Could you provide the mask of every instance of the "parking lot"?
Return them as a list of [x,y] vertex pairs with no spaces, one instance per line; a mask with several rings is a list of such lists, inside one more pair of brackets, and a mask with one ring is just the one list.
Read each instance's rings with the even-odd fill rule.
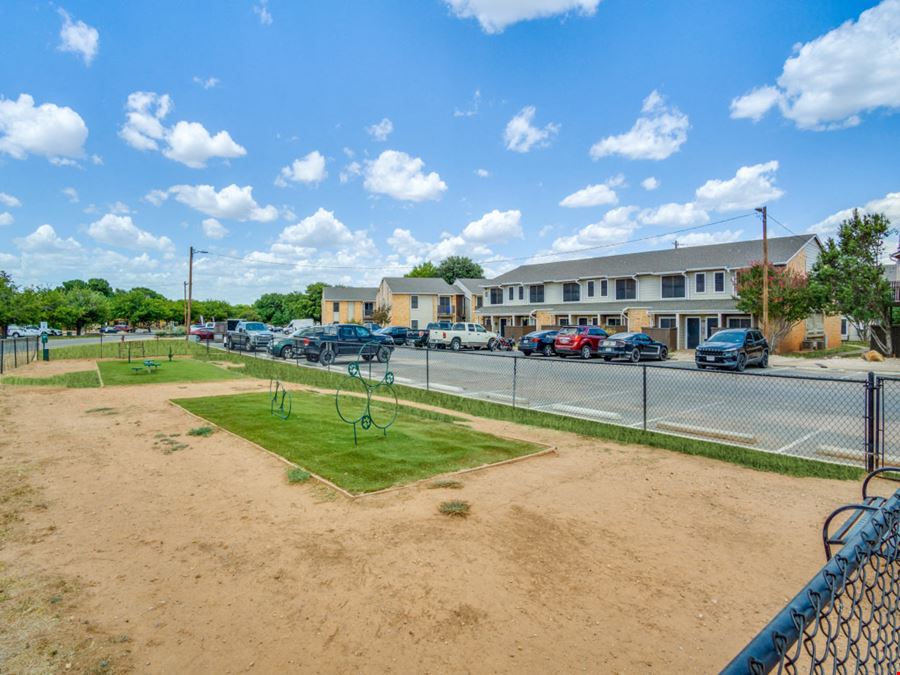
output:
[[[864,464],[865,373],[832,374],[796,368],[749,369],[745,373],[699,370],[690,361],[674,360],[635,365],[625,363],[522,356],[512,352],[458,352],[397,347],[389,364],[397,383],[509,405],[636,428],[724,442],[789,455],[857,465]],[[353,358],[342,357],[329,369],[342,371]],[[319,368],[323,366],[300,359],[300,366]]]

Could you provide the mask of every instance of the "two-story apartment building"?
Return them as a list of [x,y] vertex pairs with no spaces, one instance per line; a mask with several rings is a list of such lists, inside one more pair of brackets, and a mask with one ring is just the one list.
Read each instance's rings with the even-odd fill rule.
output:
[[471,320],[471,311],[473,291],[480,297],[480,289],[485,280],[468,280],[469,286],[459,283],[452,285],[440,278],[423,278],[389,277],[382,280],[377,292],[376,306],[390,306],[391,324],[417,328],[424,327],[430,322],[443,320],[456,322]]
[[375,305],[378,288],[358,287],[328,286],[323,289],[322,300],[322,324],[339,323],[361,323],[371,320]]
[[[748,327],[756,325],[756,318],[736,310],[736,288],[737,272],[762,259],[762,241],[749,241],[662,250],[520,266],[485,283],[482,308],[476,311],[476,318],[494,330],[523,325],[540,327],[579,324],[593,324],[639,330],[649,327],[676,329],[678,348],[693,348],[720,327]],[[811,269],[821,250],[821,243],[814,234],[769,239],[769,258],[773,265],[790,267],[805,273]],[[795,351],[808,339],[820,339],[831,347],[840,343],[840,318],[812,316],[782,340],[780,351]]]

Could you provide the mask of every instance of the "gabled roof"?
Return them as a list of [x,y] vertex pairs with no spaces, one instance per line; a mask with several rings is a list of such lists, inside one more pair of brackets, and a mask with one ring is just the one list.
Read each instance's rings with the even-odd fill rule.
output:
[[460,293],[460,289],[449,284],[441,278],[419,277],[421,278],[397,277],[387,277],[383,279],[392,293],[411,294],[432,294],[455,295]]
[[375,302],[378,288],[361,287],[328,286],[323,288],[323,300],[334,301],[352,301]]
[[459,286],[466,290],[468,293],[479,294],[482,292],[482,286],[488,282],[488,280],[483,278],[460,278],[455,281],[455,285]]
[[[554,262],[523,265],[490,280],[489,285],[562,281],[602,277],[620,277],[638,274],[657,274],[661,273],[722,268],[742,268],[762,259],[762,239],[729,243],[686,247]],[[768,239],[769,257],[772,264],[779,265],[785,264],[816,235],[809,234]]]

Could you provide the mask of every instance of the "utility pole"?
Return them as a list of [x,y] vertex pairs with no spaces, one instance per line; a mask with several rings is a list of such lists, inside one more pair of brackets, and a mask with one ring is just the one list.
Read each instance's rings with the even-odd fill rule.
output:
[[186,328],[186,332],[188,332],[187,306],[187,290],[188,282],[184,280],[183,285],[183,321]]
[[195,249],[193,246],[190,246],[189,253],[189,270],[187,286],[186,320],[186,339],[190,339],[190,325],[192,318],[192,281],[193,259],[195,253],[202,254],[208,253],[208,251],[203,251]]
[[767,206],[754,209],[762,215],[763,251],[763,276],[762,299],[762,328],[764,336],[769,339],[768,303],[769,289],[769,277],[768,270],[769,264],[767,234]]

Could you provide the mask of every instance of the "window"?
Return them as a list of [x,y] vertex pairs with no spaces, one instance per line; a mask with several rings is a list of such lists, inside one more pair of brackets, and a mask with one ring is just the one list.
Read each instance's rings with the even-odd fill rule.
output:
[[615,327],[621,326],[621,317],[607,317],[606,322],[605,320],[605,325]]
[[499,304],[503,304],[503,294],[501,288],[490,288],[490,303],[494,305]]
[[660,328],[670,329],[676,327],[676,320],[674,316],[661,316],[657,318],[657,327]]
[[338,302],[333,302],[333,312],[334,312],[338,313],[340,310],[340,303]]
[[483,326],[479,325],[475,325],[475,331],[478,333],[482,333],[486,332],[485,328]]
[[529,301],[532,303],[544,303],[544,285],[533,285],[529,287]]
[[574,302],[580,300],[580,285],[577,283],[565,283],[563,286],[563,300],[566,302]]
[[452,325],[451,330],[458,331],[465,331],[466,329],[466,324],[464,323],[456,323]]
[[681,298],[685,297],[685,278],[681,275],[671,275],[661,277],[662,287],[662,298]]
[[451,300],[449,296],[439,296],[438,311],[439,314],[446,315],[452,314]]
[[367,316],[371,316],[374,310],[374,303],[372,302],[365,302],[364,305],[364,314]]
[[812,337],[819,337],[824,336],[824,316],[821,314],[811,314],[806,318],[805,323],[807,338]]
[[600,328],[591,328],[588,332],[589,335],[594,336],[604,337],[608,334]]
[[601,280],[600,285],[600,295],[605,298],[608,294],[608,281],[604,279],[605,280]]
[[514,289],[511,285],[508,290],[508,299],[513,301],[514,297]]
[[355,329],[357,338],[366,339],[371,338],[371,334],[368,329],[362,326],[356,326]]
[[705,273],[697,273],[695,277],[695,289],[697,293],[705,293]]
[[558,321],[558,325],[562,327],[570,325],[569,324],[568,319],[564,318],[560,318]]
[[842,337],[844,337],[848,336],[848,322],[846,318],[842,318],[841,321],[841,333]]
[[578,320],[578,325],[580,326],[584,326],[588,325],[588,319],[585,317],[580,317]]
[[724,292],[724,272],[716,272],[714,275],[714,288],[715,292],[719,293]]
[[418,324],[419,324],[418,320],[411,320],[411,328],[415,330],[419,329],[418,328]]
[[588,281],[587,286],[587,293],[588,297],[594,297],[595,287],[594,281]]
[[633,279],[616,279],[616,300],[629,299],[636,299],[636,281]]
[[518,291],[518,297],[519,301],[524,300],[524,286],[519,286]]
[[727,324],[728,328],[750,328],[751,324],[751,319],[748,317],[729,317],[727,320]]
[[484,300],[483,296],[479,295],[476,298],[476,309],[481,309],[483,306],[483,300]]
[[419,305],[418,301],[419,299],[417,295],[413,295],[410,299],[410,303],[411,309],[418,309]]
[[593,317],[591,323],[593,323],[591,324],[595,326],[599,325],[599,322],[597,317]]

